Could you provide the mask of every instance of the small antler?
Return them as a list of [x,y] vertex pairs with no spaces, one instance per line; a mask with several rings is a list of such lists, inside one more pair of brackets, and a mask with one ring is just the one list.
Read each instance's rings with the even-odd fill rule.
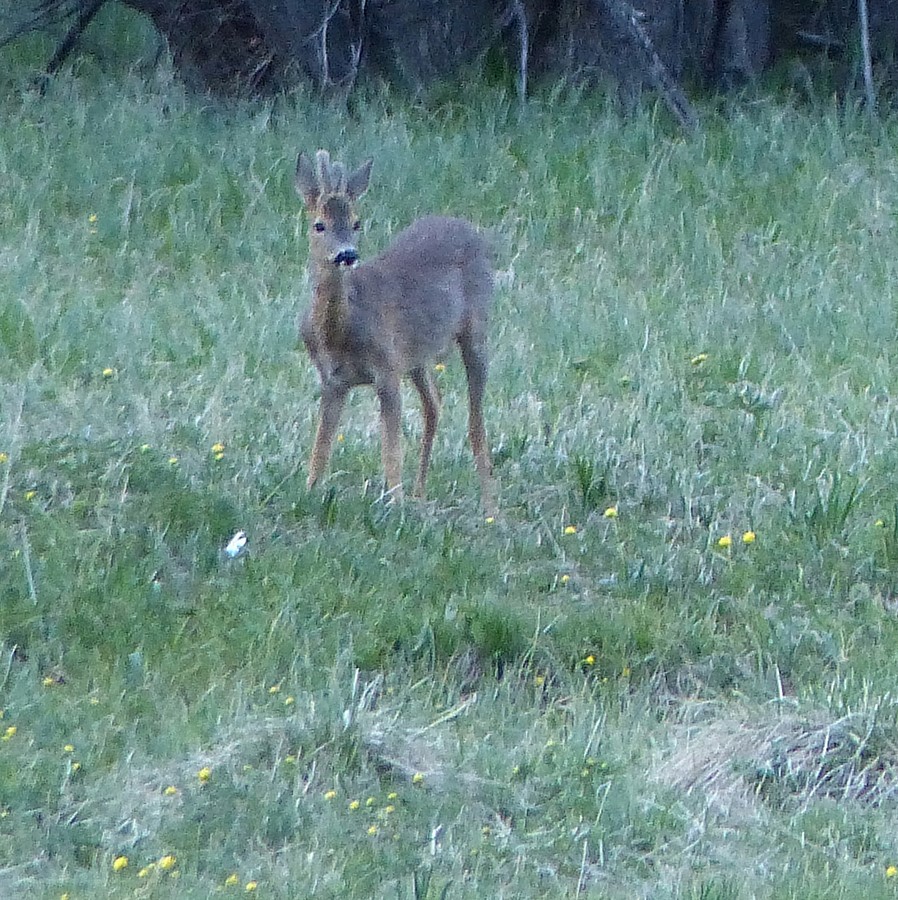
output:
[[318,150],[316,154],[316,161],[317,175],[321,194],[345,194],[347,189],[345,168],[341,162],[332,162],[327,150]]
[[346,194],[346,175],[344,165],[338,162],[334,162],[331,168],[331,185],[333,194]]
[[316,153],[316,169],[318,181],[321,193],[331,193],[333,189],[331,177],[331,165],[329,152],[320,148]]
[[305,153],[300,153],[297,162],[295,181],[296,190],[303,199],[308,210],[312,211],[323,197],[337,195],[344,195],[354,202],[367,191],[372,163],[370,158],[356,170],[349,174],[341,162],[332,162],[327,150],[317,150],[314,165]]

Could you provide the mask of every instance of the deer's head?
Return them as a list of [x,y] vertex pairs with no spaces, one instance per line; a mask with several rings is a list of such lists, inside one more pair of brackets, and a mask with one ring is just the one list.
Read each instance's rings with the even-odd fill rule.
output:
[[368,160],[353,173],[347,174],[342,164],[331,161],[327,150],[318,150],[314,162],[304,153],[299,154],[295,178],[295,186],[306,207],[310,222],[311,256],[316,263],[337,267],[354,265],[359,257],[356,240],[360,222],[355,210],[356,201],[364,194],[368,187],[373,160]]

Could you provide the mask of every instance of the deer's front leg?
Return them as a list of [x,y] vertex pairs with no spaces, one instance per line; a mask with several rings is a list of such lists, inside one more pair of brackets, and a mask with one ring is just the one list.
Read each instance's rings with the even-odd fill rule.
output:
[[307,482],[308,490],[313,487],[325,470],[332,452],[333,443],[349,388],[344,382],[331,380],[322,381],[319,422],[310,461]]
[[388,376],[377,382],[376,390],[380,406],[382,452],[382,460],[388,490],[394,500],[401,500],[403,496],[402,479],[401,412],[401,399],[399,379]]

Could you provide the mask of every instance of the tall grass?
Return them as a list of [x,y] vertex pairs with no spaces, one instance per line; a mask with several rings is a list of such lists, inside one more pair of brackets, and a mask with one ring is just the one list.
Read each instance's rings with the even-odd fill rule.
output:
[[[297,96],[262,105],[210,101],[183,91],[166,67],[108,71],[87,57],[36,94],[24,50],[5,49],[0,138],[0,765],[0,897],[203,897],[246,893],[276,897],[890,897],[894,891],[896,739],[896,456],[894,252],[898,182],[893,121],[874,128],[850,110],[762,100],[706,115],[700,136],[681,138],[649,104],[624,120],[599,97],[538,96],[523,110],[499,92],[418,104],[372,95],[350,117]],[[351,400],[330,474],[321,492],[305,494],[303,473],[316,416],[316,378],[296,339],[295,318],[308,298],[303,227],[291,181],[297,151],[322,145],[351,163],[375,155],[374,183],[364,202],[367,254],[424,211],[461,213],[493,233],[498,267],[488,425],[502,496],[502,515],[483,521],[465,440],[464,376],[456,362],[439,375],[445,402],[427,503],[382,505],[374,397],[360,393]],[[249,535],[248,553],[232,560],[221,550],[239,528]],[[404,413],[407,444],[421,433],[412,396]]]

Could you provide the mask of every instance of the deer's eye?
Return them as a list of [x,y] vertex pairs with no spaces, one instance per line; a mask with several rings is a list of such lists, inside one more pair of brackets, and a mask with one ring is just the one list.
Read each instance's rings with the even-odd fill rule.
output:
[[320,233],[325,231],[326,229],[324,222],[320,221],[316,221],[313,226],[315,231]]
[[353,228],[354,231],[359,231],[361,228],[361,224],[360,220],[356,220],[353,224],[352,228]]

